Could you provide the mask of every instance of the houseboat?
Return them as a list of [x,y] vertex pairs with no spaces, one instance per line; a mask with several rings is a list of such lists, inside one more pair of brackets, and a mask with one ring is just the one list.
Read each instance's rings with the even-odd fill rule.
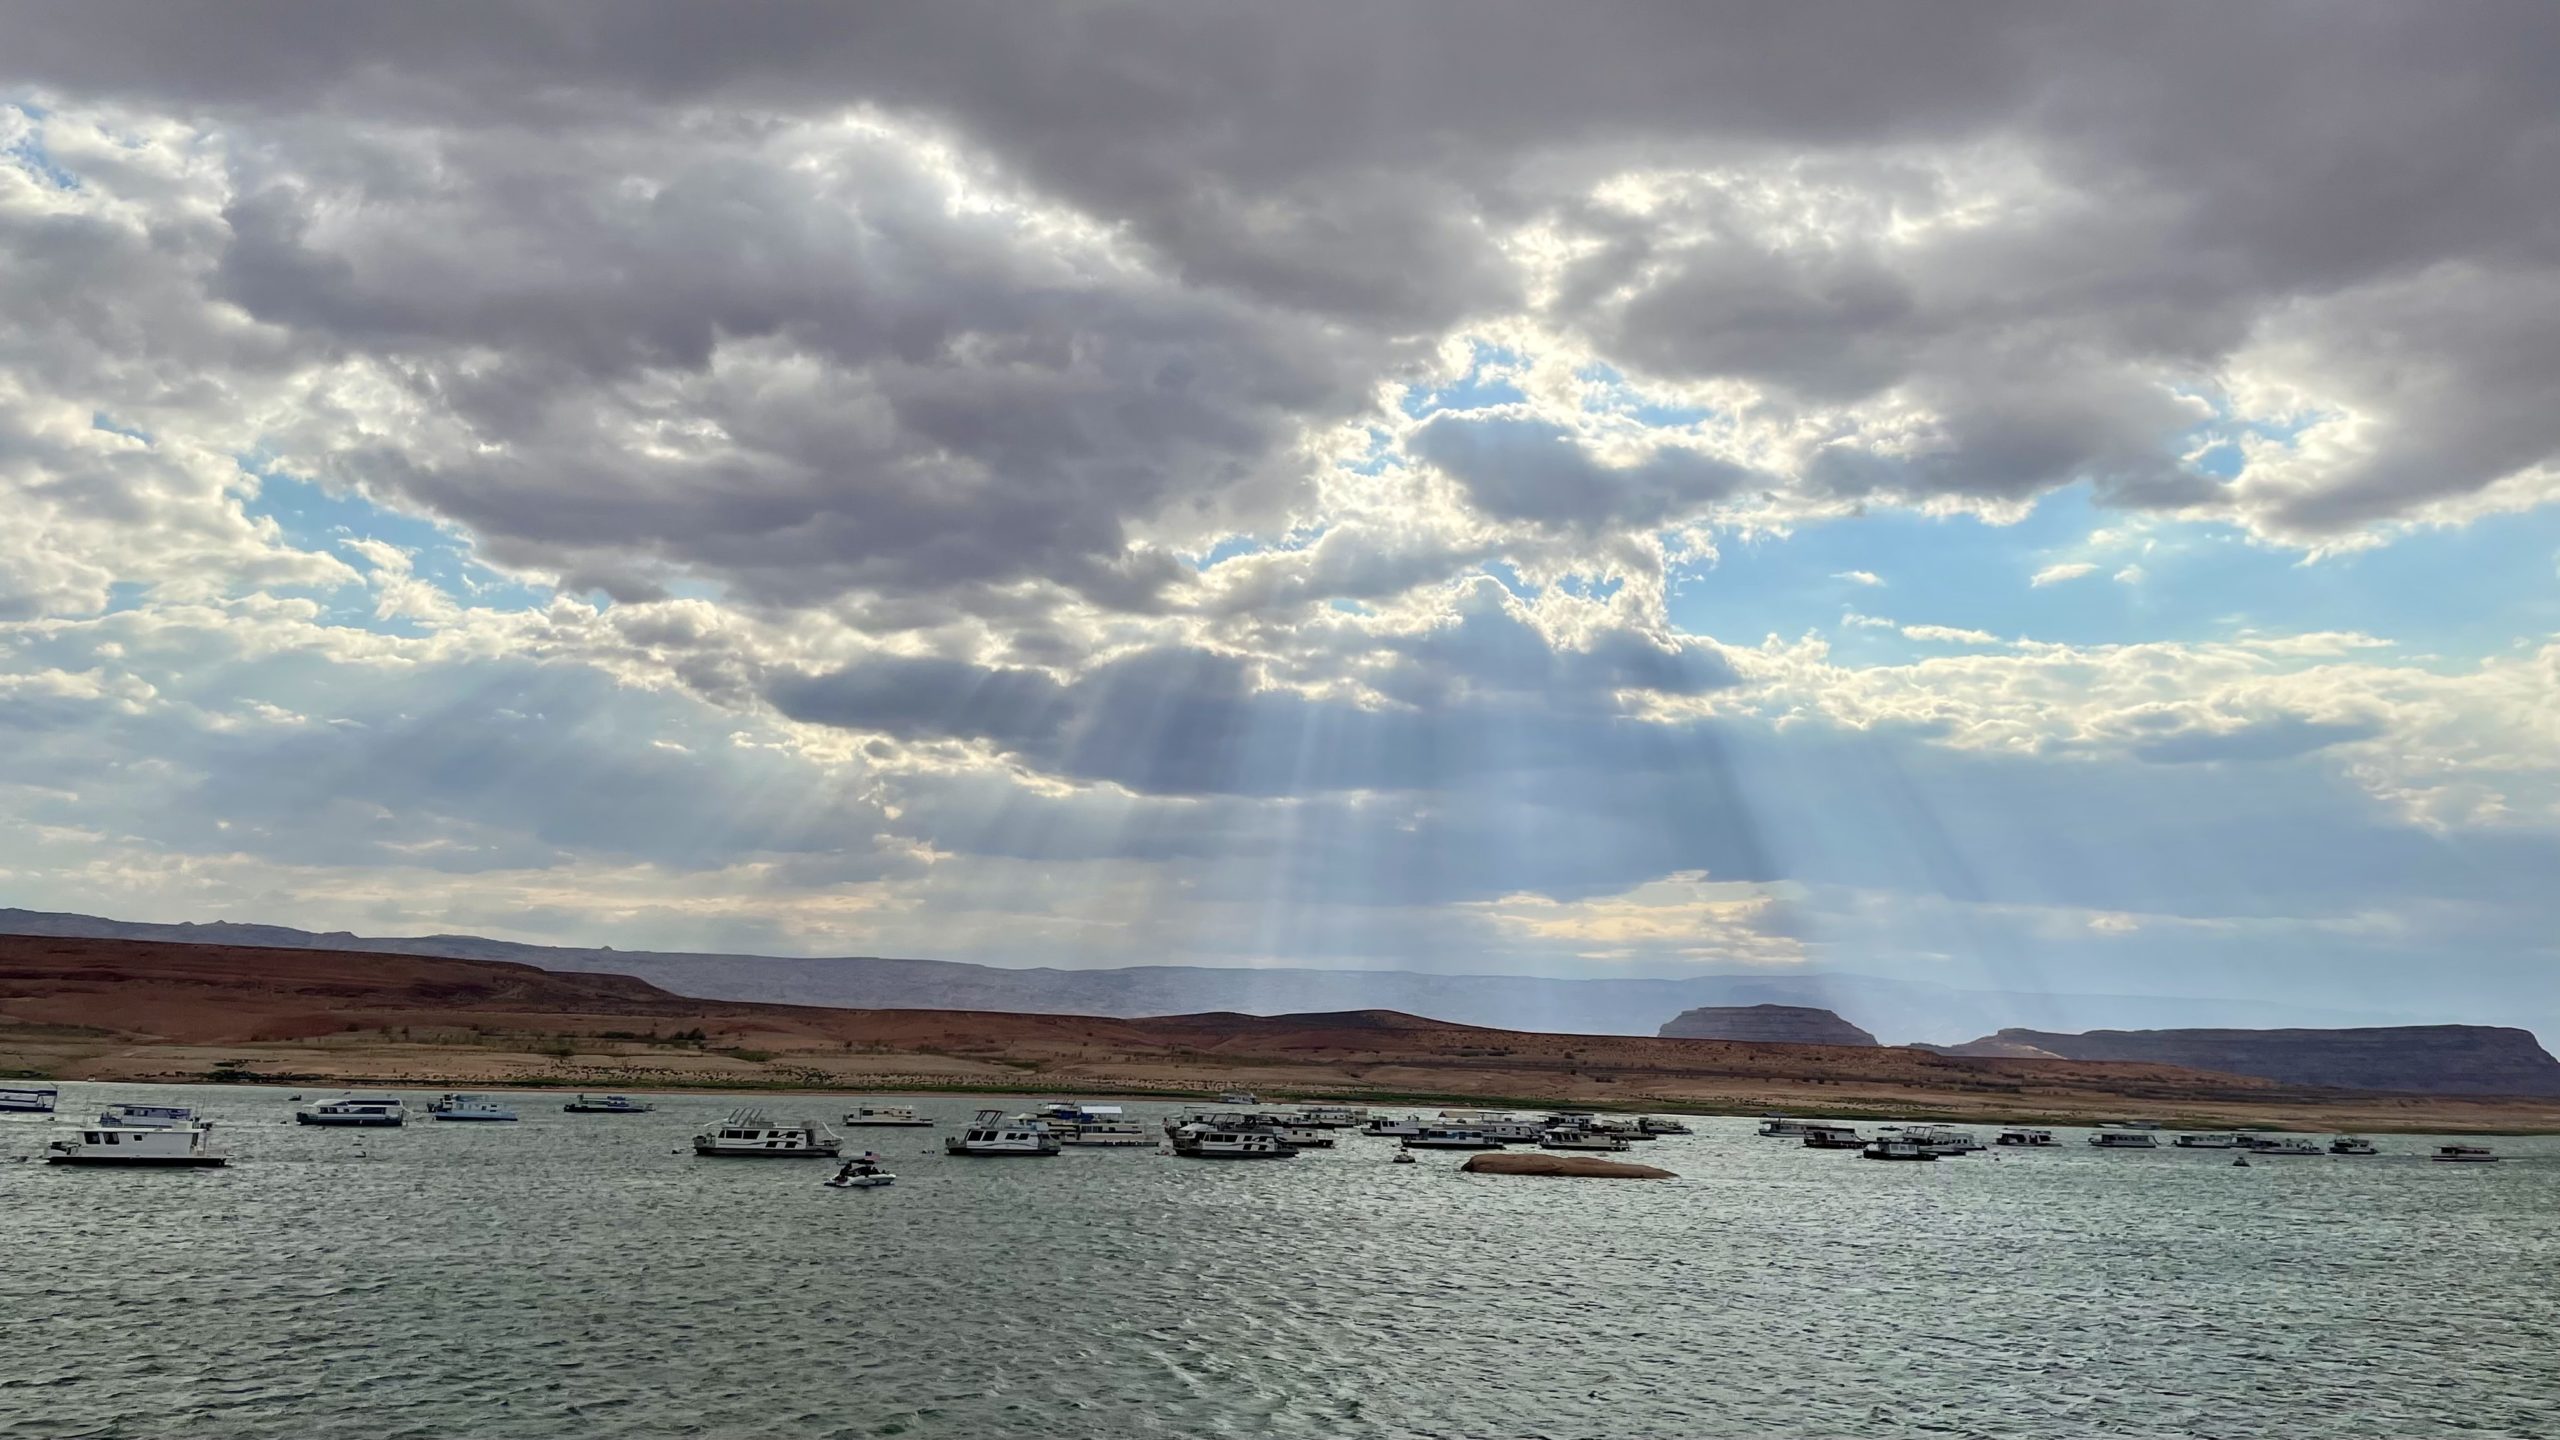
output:
[[338,1098],[298,1108],[294,1115],[298,1124],[318,1126],[378,1128],[399,1127],[405,1123],[405,1104],[396,1097],[343,1096]]
[[938,1123],[932,1119],[920,1116],[914,1107],[906,1105],[860,1105],[843,1115],[842,1124],[853,1128],[929,1128]]
[[1645,1116],[1636,1121],[1638,1130],[1649,1136],[1682,1136],[1694,1134],[1693,1128],[1676,1118]]
[[654,1112],[654,1105],[617,1094],[594,1096],[579,1094],[571,1101],[563,1104],[562,1109],[565,1113],[598,1114],[641,1114]]
[[1192,1124],[1177,1129],[1171,1138],[1174,1155],[1187,1158],[1229,1160],[1280,1159],[1293,1158],[1299,1150],[1271,1130],[1225,1127],[1209,1124]]
[[2459,1144],[2438,1146],[2430,1159],[2437,1162],[2460,1163],[2491,1163],[2500,1159],[2490,1147]]
[[1858,1134],[1854,1127],[1815,1122],[1801,1125],[1801,1143],[1805,1148],[1854,1150],[1863,1148],[1868,1142]]
[[2336,1155],[2355,1156],[2372,1156],[2380,1153],[2370,1140],[2352,1136],[2341,1136],[2332,1140],[2327,1147],[2329,1153]]
[[1765,1118],[1755,1133],[1764,1137],[1798,1138],[1804,1134],[1806,1122],[1775,1115]]
[[2323,1153],[2321,1148],[2308,1138],[2298,1137],[2252,1137],[2244,1147],[2251,1156],[2317,1156]]
[[2038,1129],[2010,1128],[2000,1131],[1995,1137],[1994,1145],[2020,1147],[2051,1147],[2059,1144],[2055,1135],[2051,1130]]
[[2158,1149],[2155,1136],[2146,1130],[2102,1128],[2088,1137],[2088,1144],[2096,1148],[2137,1149]]
[[210,1129],[210,1123],[201,1121],[192,1106],[139,1104],[115,1104],[107,1107],[98,1120],[99,1126],[134,1129],[151,1129],[203,1124]]
[[741,1108],[692,1138],[696,1156],[719,1158],[837,1158],[843,1141],[822,1124],[807,1120],[784,1125],[757,1109]]
[[56,1109],[59,1096],[58,1087],[48,1084],[21,1083],[0,1084],[0,1113],[27,1113],[50,1114]]
[[1030,1115],[1007,1115],[1000,1109],[981,1109],[964,1132],[944,1139],[946,1154],[979,1158],[1037,1157],[1054,1156],[1061,1152],[1060,1138],[1040,1118]]
[[448,1092],[429,1104],[428,1108],[432,1119],[436,1121],[473,1122],[516,1122],[519,1118],[516,1112],[489,1096],[474,1093]]
[[1359,1127],[1364,1135],[1392,1138],[1407,1138],[1419,1133],[1423,1124],[1417,1116],[1398,1117],[1372,1116]]
[[1623,1137],[1602,1131],[1576,1127],[1553,1127],[1542,1132],[1538,1143],[1542,1149],[1565,1151],[1625,1151],[1631,1147]]
[[82,1129],[77,1140],[57,1140],[47,1146],[47,1164],[182,1167],[210,1168],[227,1165],[228,1157],[212,1147],[209,1127],[197,1124],[127,1127],[102,1124]]
[[1040,1107],[1039,1116],[1054,1132],[1062,1145],[1099,1148],[1144,1146],[1153,1143],[1139,1124],[1127,1116],[1123,1107],[1107,1105],[1084,1105],[1054,1102]]
[[1901,1138],[1929,1149],[1941,1156],[1961,1156],[1986,1149],[1977,1139],[1973,1132],[1934,1126],[1921,1125],[1904,1128]]
[[1503,1148],[1503,1142],[1492,1138],[1479,1129],[1448,1126],[1424,1125],[1413,1135],[1404,1138],[1401,1143],[1405,1149],[1492,1150]]
[[1866,1144],[1859,1151],[1861,1158],[1873,1160],[1902,1161],[1935,1161],[1940,1158],[1939,1154],[1925,1146],[1903,1138],[1882,1137]]
[[2245,1142],[2239,1134],[2227,1132],[2203,1132],[2199,1133],[2181,1133],[2175,1137],[2174,1144],[2177,1148],[2215,1149],[2241,1148]]

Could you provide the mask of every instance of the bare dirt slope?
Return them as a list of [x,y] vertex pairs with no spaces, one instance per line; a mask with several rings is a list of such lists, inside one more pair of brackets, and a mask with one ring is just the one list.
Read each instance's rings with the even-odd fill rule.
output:
[[[2231,1120],[2301,1113],[2369,1127],[2521,1128],[2534,1120],[2487,1104],[2334,1094],[2166,1065],[1942,1055],[1911,1049],[1548,1034],[1457,1025],[1384,1010],[1268,1016],[1223,1013],[1132,1019],[941,1010],[840,1009],[697,1000],[621,975],[550,972],[511,962],[125,940],[0,936],[0,1067],[80,1078],[191,1079],[224,1073],[354,1081],[552,1084],[1199,1092],[1237,1086],[1306,1093],[1439,1095],[1671,1108],[1917,1111],[1986,1117],[2150,1114]],[[2557,1104],[2539,1122],[2560,1126]]]

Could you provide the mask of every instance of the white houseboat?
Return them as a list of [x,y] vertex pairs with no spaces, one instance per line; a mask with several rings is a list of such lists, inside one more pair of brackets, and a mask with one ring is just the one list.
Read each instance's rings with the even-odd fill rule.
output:
[[981,1109],[964,1132],[944,1139],[945,1149],[949,1155],[988,1158],[1056,1156],[1061,1151],[1060,1139],[1041,1119],[1031,1115],[1007,1115],[1000,1109]]
[[1785,1138],[1797,1138],[1802,1136],[1805,1130],[1805,1122],[1787,1117],[1773,1115],[1764,1118],[1756,1133],[1762,1137]]
[[1941,1157],[1936,1151],[1907,1139],[1881,1137],[1860,1148],[1860,1158],[1874,1160],[1903,1161],[1936,1161]]
[[1271,1130],[1224,1127],[1210,1124],[1192,1124],[1176,1129],[1171,1138],[1174,1155],[1187,1158],[1230,1160],[1284,1159],[1295,1157],[1299,1149]]
[[723,1120],[693,1137],[693,1149],[698,1156],[724,1158],[836,1158],[842,1146],[842,1140],[822,1124],[807,1120],[789,1124],[778,1122],[761,1110],[745,1108],[731,1112]]
[[931,1128],[938,1122],[920,1115],[912,1105],[867,1105],[858,1106],[843,1116],[842,1124],[850,1128]]
[[2139,1149],[2149,1150],[2158,1148],[2155,1136],[2146,1130],[2102,1128],[2088,1137],[2088,1144],[2096,1148]]
[[405,1122],[405,1103],[396,1097],[344,1096],[296,1109],[295,1117],[298,1124],[318,1126],[383,1128],[402,1126]]
[[1128,1117],[1122,1106],[1052,1102],[1039,1107],[1039,1118],[1051,1128],[1062,1145],[1097,1148],[1137,1147],[1153,1143],[1140,1125]]
[[58,1087],[48,1084],[18,1083],[0,1084],[0,1112],[50,1114],[55,1110],[59,1095]]
[[1490,1137],[1483,1130],[1450,1126],[1424,1125],[1417,1133],[1402,1140],[1402,1147],[1408,1149],[1491,1150],[1503,1148],[1503,1142]]
[[1630,1148],[1629,1142],[1620,1136],[1597,1130],[1575,1127],[1554,1127],[1543,1132],[1539,1140],[1540,1148],[1561,1151],[1624,1151]]
[[2228,1132],[2202,1132],[2198,1133],[2181,1133],[2175,1137],[2174,1144],[2177,1148],[2219,1149],[2241,1148],[2244,1143],[2240,1135]]
[[2251,1137],[2245,1147],[2248,1153],[2255,1156],[2317,1156],[2323,1153],[2321,1147],[2305,1137],[2289,1136],[2285,1137]]
[[202,1124],[210,1129],[210,1123],[201,1121],[193,1107],[179,1105],[128,1104],[119,1103],[108,1106],[97,1123],[102,1127],[150,1129]]
[[1393,1117],[1383,1116],[1373,1116],[1361,1125],[1361,1132],[1366,1135],[1393,1138],[1406,1138],[1419,1134],[1424,1123],[1416,1116]]
[[2050,1147],[2059,1144],[2053,1131],[2042,1129],[2010,1128],[1996,1134],[1994,1144],[2001,1146],[2032,1147]]
[[1973,1132],[1924,1125],[1905,1127],[1901,1138],[1928,1148],[1940,1156],[1960,1156],[1980,1151],[1987,1147],[1979,1143]]
[[437,1121],[472,1122],[516,1122],[519,1118],[516,1112],[489,1096],[475,1093],[448,1092],[429,1104],[430,1116]]
[[227,1165],[228,1157],[212,1147],[209,1127],[193,1124],[144,1127],[100,1125],[84,1128],[77,1140],[58,1140],[47,1146],[47,1164],[185,1167],[217,1167]]

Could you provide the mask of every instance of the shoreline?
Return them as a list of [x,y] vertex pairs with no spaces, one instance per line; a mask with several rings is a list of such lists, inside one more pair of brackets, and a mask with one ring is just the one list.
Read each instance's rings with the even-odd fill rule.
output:
[[[1204,1072],[1198,1078],[1143,1085],[1107,1077],[1040,1071],[929,1084],[910,1074],[812,1076],[809,1072],[730,1074],[679,1072],[613,1078],[388,1065],[266,1071],[249,1066],[193,1070],[115,1063],[124,1057],[96,1053],[57,1067],[0,1067],[0,1077],[67,1083],[366,1090],[431,1089],[535,1095],[615,1092],[635,1095],[909,1099],[1021,1097],[1206,1104],[1227,1090],[1250,1090],[1267,1101],[1514,1110],[1582,1110],[1611,1113],[1757,1118],[1780,1113],[1842,1120],[1941,1123],[1983,1126],[2086,1127],[2122,1119],[2154,1120],[2161,1132],[2247,1128],[2271,1132],[2521,1136],[2560,1134],[2560,1103],[2533,1097],[2460,1097],[2345,1091],[2311,1100],[2158,1103],[2138,1096],[2077,1096],[2066,1104],[2007,1106],[1895,1087],[1838,1095],[1645,1092],[1606,1097],[1555,1092],[1366,1087],[1318,1077]],[[534,1061],[544,1057],[479,1053],[474,1058]],[[378,1063],[426,1058],[370,1052]],[[269,1046],[227,1046],[229,1057]]]

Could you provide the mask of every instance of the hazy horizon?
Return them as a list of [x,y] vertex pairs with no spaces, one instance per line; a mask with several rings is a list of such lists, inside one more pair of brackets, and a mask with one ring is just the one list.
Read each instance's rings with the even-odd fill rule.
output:
[[1768,7],[937,5],[865,14],[584,4],[499,7],[460,25],[420,7],[13,7],[0,98],[0,898],[47,911],[706,952],[894,955],[1064,969],[1147,963],[1591,976],[1835,972],[2020,992],[2189,996],[2560,1026],[2560,184],[2546,6]]

